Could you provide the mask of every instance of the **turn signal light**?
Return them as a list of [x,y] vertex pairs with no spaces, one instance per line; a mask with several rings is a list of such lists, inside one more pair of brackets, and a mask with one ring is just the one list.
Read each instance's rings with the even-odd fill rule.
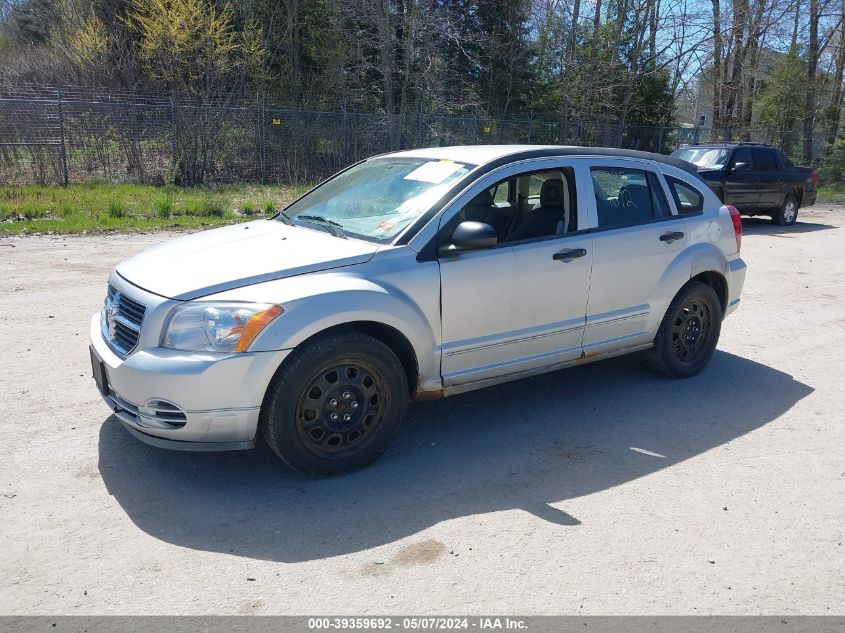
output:
[[271,321],[284,312],[282,306],[274,305],[268,309],[258,313],[248,320],[236,345],[235,352],[245,352],[251,343],[258,335]]

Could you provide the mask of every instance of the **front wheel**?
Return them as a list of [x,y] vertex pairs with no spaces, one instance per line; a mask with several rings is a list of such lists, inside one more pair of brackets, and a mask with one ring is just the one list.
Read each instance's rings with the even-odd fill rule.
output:
[[654,346],[644,354],[645,363],[650,369],[671,377],[684,378],[695,375],[705,367],[714,353],[719,338],[722,319],[722,310],[720,301],[712,288],[704,283],[690,281],[674,298],[665,315],[654,341]]
[[332,475],[360,468],[374,461],[386,450],[398,431],[405,411],[409,395],[407,380],[402,364],[393,352],[380,341],[360,332],[350,331],[326,335],[305,344],[292,353],[271,383],[262,408],[260,424],[268,444],[281,459],[295,470],[314,475]]
[[794,225],[797,219],[799,206],[797,200],[794,196],[790,195],[785,198],[783,205],[772,215],[772,220],[775,224],[783,226],[789,226]]

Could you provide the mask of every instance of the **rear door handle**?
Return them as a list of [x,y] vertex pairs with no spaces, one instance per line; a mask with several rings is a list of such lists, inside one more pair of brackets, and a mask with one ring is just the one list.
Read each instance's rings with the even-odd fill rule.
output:
[[684,232],[675,231],[677,232],[671,232],[661,235],[659,239],[664,242],[669,243],[682,239],[684,236]]
[[553,255],[553,260],[560,261],[567,263],[574,259],[582,257],[586,255],[587,253],[586,249],[580,248],[575,249],[565,249]]

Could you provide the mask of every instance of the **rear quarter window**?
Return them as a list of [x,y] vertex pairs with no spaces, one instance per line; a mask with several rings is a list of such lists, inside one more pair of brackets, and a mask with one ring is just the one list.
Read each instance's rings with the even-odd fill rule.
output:
[[704,199],[703,194],[691,185],[670,176],[666,176],[666,180],[678,211],[681,215],[699,213],[703,212]]

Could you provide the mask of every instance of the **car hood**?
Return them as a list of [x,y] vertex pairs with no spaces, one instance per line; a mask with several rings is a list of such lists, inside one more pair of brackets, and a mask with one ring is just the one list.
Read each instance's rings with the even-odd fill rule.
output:
[[702,178],[714,180],[721,178],[724,174],[724,171],[721,169],[716,169],[705,167],[698,167],[697,169],[698,173]]
[[168,298],[188,300],[246,285],[365,262],[378,250],[378,245],[360,240],[339,238],[321,230],[289,225],[273,220],[260,220],[206,231],[166,241],[120,263],[115,270],[121,277],[145,290]]

